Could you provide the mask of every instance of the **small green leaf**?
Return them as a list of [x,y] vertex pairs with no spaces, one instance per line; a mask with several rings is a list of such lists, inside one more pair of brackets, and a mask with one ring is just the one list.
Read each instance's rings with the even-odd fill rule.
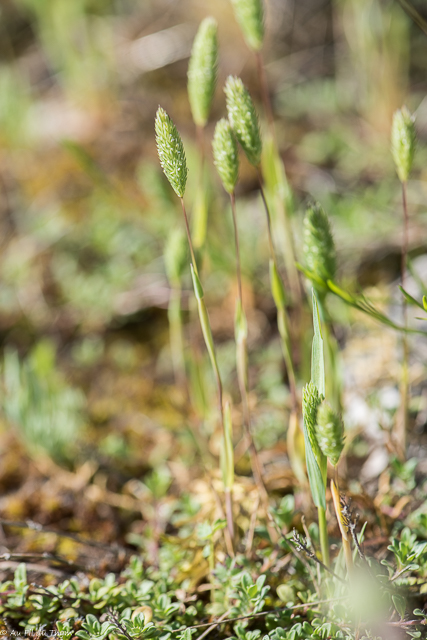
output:
[[406,599],[402,596],[399,594],[394,594],[396,595],[392,595],[392,600],[395,607],[401,618],[402,619],[404,618],[406,609]]
[[403,289],[403,287],[399,285],[399,288],[408,302],[409,302],[409,304],[418,306],[420,308],[424,311],[424,298],[423,301],[423,305],[419,302],[407,292]]
[[423,307],[426,312],[427,310],[427,298],[424,294],[423,299]]

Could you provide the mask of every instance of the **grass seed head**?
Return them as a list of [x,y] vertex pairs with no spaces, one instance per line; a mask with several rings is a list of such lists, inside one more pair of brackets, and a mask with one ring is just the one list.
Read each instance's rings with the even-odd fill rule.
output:
[[254,51],[258,51],[263,47],[264,31],[264,11],[263,0],[232,0],[232,4],[236,19],[243,33],[244,38],[249,48]]
[[169,182],[177,195],[181,198],[184,196],[187,178],[187,169],[186,158],[183,143],[176,127],[163,108],[159,107],[156,114],[155,125],[156,141],[160,163],[165,174]]
[[238,177],[239,162],[237,142],[229,121],[225,119],[221,119],[216,126],[212,144],[214,161],[216,167],[225,190],[230,194],[234,192]]
[[208,120],[212,102],[216,87],[218,56],[217,23],[215,19],[211,17],[207,17],[201,23],[194,41],[188,69],[188,93],[191,110],[194,121],[197,126],[205,126]]
[[416,143],[416,134],[414,122],[414,117],[405,105],[394,113],[392,124],[391,137],[392,154],[395,163],[398,176],[401,182],[406,182],[410,174],[412,167]]
[[317,460],[320,460],[321,456],[321,450],[318,442],[316,433],[318,409],[323,399],[323,396],[319,394],[317,387],[311,381],[303,388],[302,401],[302,406],[303,416],[307,430],[311,446],[312,449]]
[[224,89],[225,93],[229,120],[237,139],[244,151],[250,163],[257,168],[261,159],[262,145],[260,129],[258,116],[249,93],[240,78],[228,76]]
[[328,218],[320,204],[314,202],[307,210],[304,222],[304,255],[307,268],[325,281],[334,279],[336,271],[336,254],[334,242]]
[[321,450],[335,467],[339,460],[344,444],[344,426],[341,417],[335,413],[328,403],[324,401],[320,406],[317,413],[317,439]]

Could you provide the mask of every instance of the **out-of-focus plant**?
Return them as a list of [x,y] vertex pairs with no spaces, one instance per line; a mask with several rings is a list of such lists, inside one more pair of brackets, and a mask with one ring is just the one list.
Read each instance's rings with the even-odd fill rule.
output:
[[168,307],[168,315],[170,331],[170,344],[175,377],[178,383],[185,386],[186,378],[183,331],[181,307],[182,279],[187,262],[187,250],[184,232],[179,228],[174,228],[170,234],[165,248],[164,255],[165,266],[167,275],[171,288],[170,297]]
[[[408,247],[408,233],[409,221],[407,201],[407,183],[412,167],[415,152],[416,136],[414,118],[405,106],[394,113],[391,132],[391,149],[397,172],[402,188],[403,226],[403,233],[401,267],[401,287],[405,290]],[[403,335],[403,353],[401,387],[402,399],[401,411],[395,428],[396,443],[401,457],[405,458],[408,422],[409,393],[408,368],[409,351],[407,337]],[[404,325],[407,329],[407,298],[403,297],[403,305]]]
[[262,477],[261,467],[251,432],[251,421],[248,397],[248,363],[247,342],[248,332],[246,315],[244,310],[239,236],[236,209],[235,189],[238,179],[239,163],[237,142],[232,128],[228,120],[222,118],[216,126],[212,144],[214,161],[225,191],[229,194],[233,221],[236,262],[236,271],[238,290],[238,295],[236,303],[234,324],[236,348],[236,365],[239,388],[242,401],[244,426],[249,441],[253,473],[258,486],[264,498],[266,498],[266,492]]
[[218,59],[217,22],[213,17],[207,17],[201,22],[193,44],[188,70],[188,95],[193,119],[196,126],[199,148],[200,164],[196,195],[193,210],[193,240],[196,250],[204,245],[206,237],[208,206],[208,198],[207,177],[205,173],[205,129],[208,121],[216,86]]
[[270,255],[270,284],[277,311],[277,318],[283,353],[286,365],[294,404],[296,403],[295,376],[291,351],[289,327],[285,304],[286,300],[284,284],[278,266],[272,232],[270,212],[264,194],[260,169],[262,142],[258,116],[250,95],[240,78],[229,76],[224,89],[226,97],[227,109],[230,123],[236,137],[248,160],[256,169],[267,221],[267,227]]
[[78,437],[83,427],[84,398],[80,391],[67,385],[58,372],[55,362],[55,351],[52,343],[44,341],[39,343],[25,361],[21,361],[16,351],[6,350],[4,357],[3,370],[4,391],[3,410],[8,421],[18,428],[29,452],[36,456],[40,452],[46,453],[54,460],[62,463],[71,461]]

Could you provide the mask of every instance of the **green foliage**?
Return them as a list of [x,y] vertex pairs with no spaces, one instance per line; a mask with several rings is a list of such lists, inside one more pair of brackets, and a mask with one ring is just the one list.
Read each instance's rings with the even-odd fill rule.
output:
[[207,17],[201,23],[194,41],[188,69],[188,93],[193,119],[196,125],[201,127],[205,126],[208,120],[216,85],[218,57],[217,24],[215,19],[211,17]]
[[340,415],[334,412],[328,403],[323,401],[319,407],[317,415],[317,440],[320,448],[323,453],[330,461],[336,467],[344,445],[343,432],[344,434],[344,426]]
[[257,168],[260,164],[262,148],[262,143],[258,116],[255,107],[248,91],[240,78],[229,76],[227,79],[224,90],[226,97],[227,108],[229,120],[238,141],[251,164]]
[[155,126],[156,140],[158,153],[161,166],[168,180],[178,197],[182,198],[184,196],[187,179],[187,166],[184,148],[181,138],[174,124],[165,111],[160,106],[156,112]]
[[35,455],[42,450],[58,462],[70,461],[75,449],[76,441],[82,429],[84,401],[83,396],[79,391],[68,386],[58,373],[55,364],[55,351],[51,342],[45,341],[36,346],[26,361],[21,362],[16,351],[5,350],[3,370],[4,387],[3,410],[8,421],[19,428],[30,452]]
[[396,168],[397,173],[400,181],[405,182],[408,180],[412,167],[415,152],[416,142],[416,134],[414,121],[414,117],[409,111],[406,106],[395,112],[393,118],[391,134],[391,141],[392,153]]
[[236,19],[243,33],[246,42],[251,50],[258,51],[262,48],[264,36],[264,13],[263,0],[231,0]]
[[212,144],[214,162],[222,182],[224,189],[231,195],[234,191],[237,183],[239,166],[237,143],[232,129],[228,120],[223,118],[217,123]]
[[[334,242],[328,217],[319,203],[314,203],[307,209],[304,221],[304,257],[307,268],[323,281],[334,280],[336,271],[336,255]],[[313,286],[325,293],[326,287],[319,287],[319,279],[313,282]]]

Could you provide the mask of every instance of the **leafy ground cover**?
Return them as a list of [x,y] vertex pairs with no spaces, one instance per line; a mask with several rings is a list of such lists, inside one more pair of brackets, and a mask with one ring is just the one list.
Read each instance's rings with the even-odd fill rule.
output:
[[[52,0],[13,0],[1,8],[0,81],[0,231],[1,426],[0,433],[0,631],[4,637],[129,638],[345,639],[426,637],[427,510],[425,336],[426,87],[425,83],[426,17],[422,3],[369,0],[328,3],[269,3],[262,23],[263,3],[236,0],[141,3]],[[162,172],[156,152],[154,122],[159,103],[166,135],[183,139],[178,158],[188,166],[187,180],[172,172],[172,190]],[[184,197],[194,255],[188,252],[179,197]],[[187,91],[189,57],[200,22],[210,16],[193,48]],[[176,155],[162,162],[169,180]],[[240,272],[236,268],[236,227],[240,251]],[[401,122],[392,117],[406,103]]]

